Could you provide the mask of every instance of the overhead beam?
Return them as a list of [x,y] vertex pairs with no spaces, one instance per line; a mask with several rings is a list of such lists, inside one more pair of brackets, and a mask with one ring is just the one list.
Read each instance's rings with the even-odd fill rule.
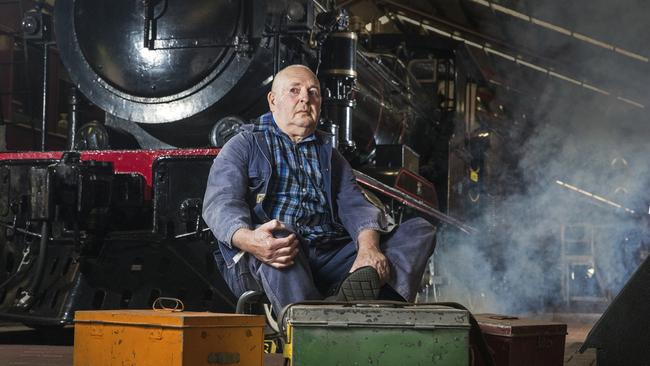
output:
[[594,38],[539,19],[495,3],[490,0],[470,0],[471,2],[490,8],[490,9],[527,22],[542,28],[571,37],[582,42],[588,43],[592,45],[644,63],[648,63],[650,61],[648,57],[639,54],[625,49]]
[[[582,87],[596,93],[613,98],[628,105],[638,108],[644,109],[645,105],[640,102],[616,92],[609,91],[605,88],[581,81],[576,78],[567,74],[558,72],[548,67],[539,65],[524,58],[511,50],[498,49],[494,47],[488,42],[478,39],[470,39],[457,30],[447,31],[438,28],[426,21],[414,19],[406,15],[394,13],[390,15],[401,21],[406,22],[443,36],[462,42],[468,46],[475,48],[527,68],[544,74],[550,77]],[[381,0],[385,2],[391,0]]]

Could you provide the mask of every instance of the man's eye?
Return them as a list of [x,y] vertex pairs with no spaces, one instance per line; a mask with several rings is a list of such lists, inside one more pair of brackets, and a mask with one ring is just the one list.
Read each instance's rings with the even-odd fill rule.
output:
[[310,95],[313,96],[318,96],[320,95],[320,91],[317,89],[310,89],[309,92]]
[[290,93],[296,95],[294,94],[299,94],[300,92],[298,88],[291,88],[289,91]]

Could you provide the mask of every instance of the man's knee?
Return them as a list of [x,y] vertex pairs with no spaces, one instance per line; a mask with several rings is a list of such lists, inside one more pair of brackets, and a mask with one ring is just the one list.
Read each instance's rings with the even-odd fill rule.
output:
[[310,268],[307,260],[298,260],[297,256],[293,265],[285,268],[276,268],[263,263],[259,263],[256,275],[260,278],[264,291],[271,302],[276,312],[279,312],[286,304],[307,300],[314,300],[322,298],[314,283]]
[[256,272],[258,278],[264,277],[272,287],[286,286],[292,283],[298,282],[312,281],[310,268],[306,256],[301,252],[295,257],[294,262],[291,266],[283,268],[276,268],[270,265],[264,263],[255,258],[251,259],[255,261],[252,265],[252,269]]
[[411,247],[414,246],[421,250],[425,248],[430,256],[433,252],[435,245],[436,227],[424,218],[416,217],[403,222],[397,227],[394,233],[390,236],[391,245]]
[[403,222],[399,227],[406,227],[418,230],[421,230],[425,232],[430,232],[435,235],[436,227],[425,219],[421,217],[416,217]]
[[435,226],[425,219],[421,217],[416,217],[403,222],[397,227],[397,231],[401,231],[401,235],[411,236],[415,236],[433,239],[436,233],[436,226]]
[[305,266],[301,261],[297,261],[289,267],[281,268],[276,268],[270,265],[260,263],[256,270],[259,275],[262,275],[269,280],[275,280],[281,282],[290,281],[303,278],[308,274],[308,270]]
[[238,262],[228,267],[221,256],[215,255],[216,264],[222,277],[234,295],[238,297],[245,292],[251,290],[260,291],[262,288],[258,282],[253,276],[249,269],[248,264],[245,257]]

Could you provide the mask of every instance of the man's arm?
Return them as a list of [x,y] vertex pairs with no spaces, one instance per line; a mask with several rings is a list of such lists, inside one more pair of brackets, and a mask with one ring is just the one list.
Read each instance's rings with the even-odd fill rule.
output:
[[357,256],[350,270],[352,272],[361,267],[367,266],[371,266],[376,269],[382,281],[385,282],[390,278],[390,268],[388,260],[381,251],[379,242],[380,238],[380,234],[378,231],[370,229],[366,229],[361,231],[357,239],[358,247]]
[[387,220],[383,212],[366,199],[357,183],[351,167],[347,161],[337,150],[332,150],[332,175],[333,199],[336,203],[338,210],[338,215],[341,222],[350,236],[357,239],[363,230],[370,229],[382,232],[387,232]]
[[380,250],[380,232],[385,232],[387,224],[384,213],[366,199],[356,182],[356,178],[349,164],[338,151],[333,150],[332,157],[332,165],[333,175],[337,180],[337,191],[333,193],[337,202],[339,218],[350,235],[356,239],[358,253],[350,272],[364,266],[371,266],[376,269],[383,282],[387,281],[390,275],[390,269],[389,262]]
[[208,179],[203,204],[203,218],[217,239],[228,246],[232,247],[232,237],[236,231],[242,228],[251,228],[252,224],[249,207],[246,200],[248,185],[248,160],[251,154],[250,144],[242,134],[238,134],[226,143],[213,162]]
[[248,191],[248,161],[251,155],[251,146],[243,135],[239,134],[232,138],[222,149],[215,159],[210,172],[204,198],[203,213],[203,218],[218,240],[231,248],[236,248],[252,254],[261,261],[276,268],[284,268],[293,264],[293,259],[298,251],[298,241],[294,233],[284,238],[274,238],[278,231],[286,229],[279,221],[273,220],[253,230],[250,209],[246,199]]

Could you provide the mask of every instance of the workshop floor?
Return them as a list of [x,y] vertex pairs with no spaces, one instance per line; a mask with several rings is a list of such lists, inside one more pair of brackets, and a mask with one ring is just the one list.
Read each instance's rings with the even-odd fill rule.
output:
[[[0,366],[72,366],[72,358],[73,328],[69,327],[57,332],[39,332],[21,325],[11,324],[0,324]],[[591,349],[580,355],[578,349],[598,317],[588,315],[581,316],[569,315],[554,315],[545,318],[568,323],[565,353],[565,366],[596,366],[595,351]],[[283,362],[281,355],[266,355],[265,366],[282,366]]]

